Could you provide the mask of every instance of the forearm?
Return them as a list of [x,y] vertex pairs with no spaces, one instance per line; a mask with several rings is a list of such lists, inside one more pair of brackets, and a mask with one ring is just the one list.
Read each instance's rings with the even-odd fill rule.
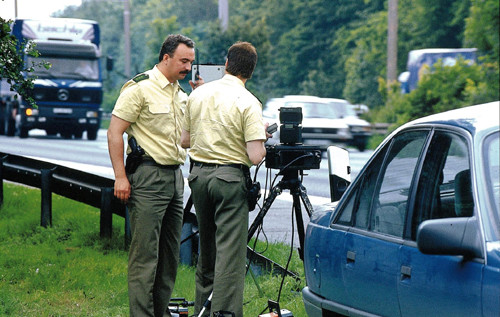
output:
[[190,148],[190,132],[187,131],[183,129],[181,135],[181,147],[185,149]]
[[257,140],[253,141],[247,142],[247,154],[249,158],[253,165],[256,165],[260,163],[264,158],[266,154],[266,150],[265,148],[264,141],[262,140]]
[[108,149],[112,165],[114,172],[115,178],[126,177],[124,159],[123,160],[124,154],[124,148],[123,135],[117,135],[108,129]]

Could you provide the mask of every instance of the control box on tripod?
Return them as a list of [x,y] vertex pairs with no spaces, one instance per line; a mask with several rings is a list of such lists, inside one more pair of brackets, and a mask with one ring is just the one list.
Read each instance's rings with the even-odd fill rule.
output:
[[277,169],[301,170],[316,169],[320,168],[322,154],[319,146],[305,145],[302,144],[302,108],[298,107],[280,107],[280,144],[270,146],[266,146],[266,168]]
[[293,145],[279,144],[266,147],[266,160],[265,162],[266,168],[279,169],[287,168],[288,169],[300,170],[319,169],[322,155],[321,150],[318,146],[300,145]]

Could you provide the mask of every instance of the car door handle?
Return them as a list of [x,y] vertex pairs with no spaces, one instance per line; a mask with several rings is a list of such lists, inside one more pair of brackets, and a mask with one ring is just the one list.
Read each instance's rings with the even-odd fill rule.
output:
[[401,266],[401,280],[410,279],[411,277],[411,267],[402,265],[404,266]]
[[352,251],[348,251],[347,254],[347,261],[348,265],[350,263],[354,263],[355,261],[356,253]]

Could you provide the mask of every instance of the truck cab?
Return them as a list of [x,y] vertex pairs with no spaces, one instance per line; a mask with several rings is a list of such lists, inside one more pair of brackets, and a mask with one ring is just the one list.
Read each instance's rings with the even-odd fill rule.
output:
[[471,62],[472,63],[476,63],[476,56],[477,48],[428,48],[424,49],[413,50],[408,53],[407,70],[398,76],[398,80],[401,85],[401,89],[402,93],[408,93],[416,88],[421,77],[425,73],[439,60],[443,61],[444,65],[451,66],[455,65],[458,58],[462,58]]
[[[102,111],[101,106],[103,93],[102,88],[102,75],[100,63],[100,31],[97,22],[89,20],[54,18],[44,20],[16,19],[12,26],[12,34],[18,39],[18,43],[29,41],[34,43],[40,55],[35,57],[22,52],[26,65],[34,65],[33,71],[25,75],[34,77],[34,84],[32,95],[38,107],[32,107],[19,96],[15,99],[11,96],[5,97],[8,106],[4,107],[5,114],[4,131],[9,135],[13,135],[16,130],[21,138],[28,137],[28,132],[32,129],[41,129],[46,131],[47,135],[54,135],[59,134],[65,138],[80,138],[86,130],[88,140],[95,140],[100,127]],[[52,65],[48,68],[41,66],[42,62]],[[13,108],[14,99],[19,103]],[[2,88],[2,97],[6,90]]]

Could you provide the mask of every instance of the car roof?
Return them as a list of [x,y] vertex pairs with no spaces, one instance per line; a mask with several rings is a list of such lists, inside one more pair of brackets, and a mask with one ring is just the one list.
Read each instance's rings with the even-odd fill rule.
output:
[[471,134],[475,134],[480,131],[487,130],[494,128],[498,128],[500,124],[500,118],[499,116],[500,102],[498,101],[477,105],[456,109],[420,118],[410,122],[404,125],[398,130],[412,126],[432,124],[438,124],[449,125],[459,127],[469,131]]

